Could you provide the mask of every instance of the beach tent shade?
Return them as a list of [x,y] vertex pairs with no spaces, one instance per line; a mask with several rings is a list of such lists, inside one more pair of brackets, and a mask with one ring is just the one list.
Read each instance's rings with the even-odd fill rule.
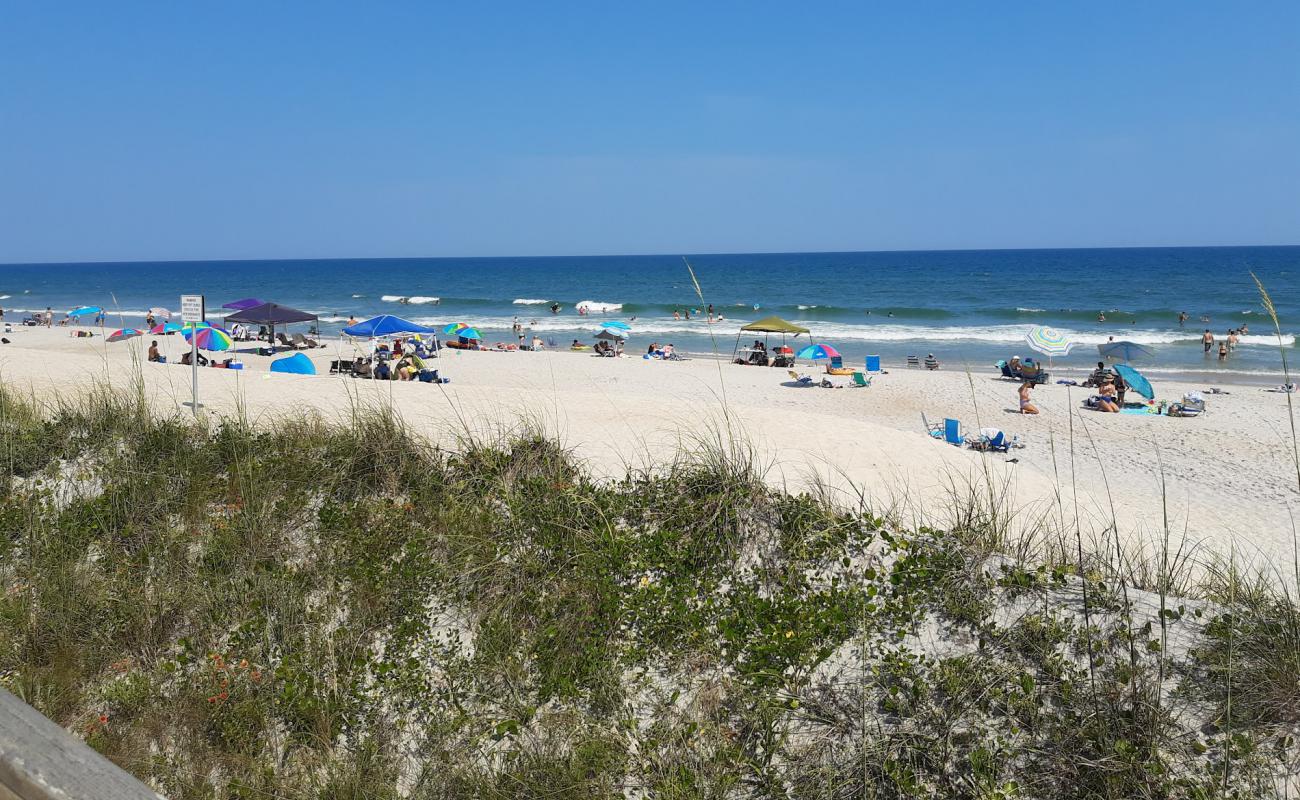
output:
[[313,362],[304,353],[296,353],[288,357],[277,359],[270,364],[270,372],[313,375],[317,374]]
[[282,325],[290,323],[312,321],[317,319],[318,315],[274,303],[263,303],[260,305],[249,307],[230,315],[224,319],[227,324],[236,322],[248,324],[267,325]]
[[809,329],[792,323],[775,316],[770,316],[742,326],[741,331],[793,334],[810,333]]
[[369,338],[407,334],[436,334],[437,330],[391,315],[381,315],[344,328],[342,333],[348,336],[360,338]]
[[247,298],[223,304],[222,308],[240,311],[258,306],[265,305],[267,302],[256,298]]

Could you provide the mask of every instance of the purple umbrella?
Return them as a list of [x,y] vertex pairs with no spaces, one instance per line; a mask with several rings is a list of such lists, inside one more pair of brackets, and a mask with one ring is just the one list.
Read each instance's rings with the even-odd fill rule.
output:
[[222,308],[239,311],[263,305],[267,302],[254,298],[246,298],[239,300],[230,302],[223,305]]

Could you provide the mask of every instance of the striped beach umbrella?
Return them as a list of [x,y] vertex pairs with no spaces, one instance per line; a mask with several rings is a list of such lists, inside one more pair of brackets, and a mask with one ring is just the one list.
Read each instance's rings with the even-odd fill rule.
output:
[[616,320],[613,320],[600,323],[600,328],[621,331],[630,331],[631,327],[628,323]]
[[815,344],[803,348],[797,353],[797,357],[811,360],[824,359],[831,359],[841,357],[839,351],[829,344]]
[[149,333],[156,335],[161,335],[181,332],[185,327],[176,323],[167,322],[158,324],[149,329]]
[[194,343],[201,349],[212,351],[222,351],[231,349],[235,344],[232,338],[224,329],[209,325],[205,327],[187,328],[181,333],[188,342],[193,338]]
[[1025,337],[1026,342],[1030,348],[1050,357],[1067,355],[1076,343],[1065,335],[1065,334],[1049,326],[1036,326],[1028,331]]

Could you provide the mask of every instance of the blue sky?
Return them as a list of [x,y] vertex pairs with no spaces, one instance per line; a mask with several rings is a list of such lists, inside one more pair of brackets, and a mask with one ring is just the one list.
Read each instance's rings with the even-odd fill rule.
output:
[[0,261],[641,253],[1300,243],[1300,3],[644,3],[48,3],[0,3]]

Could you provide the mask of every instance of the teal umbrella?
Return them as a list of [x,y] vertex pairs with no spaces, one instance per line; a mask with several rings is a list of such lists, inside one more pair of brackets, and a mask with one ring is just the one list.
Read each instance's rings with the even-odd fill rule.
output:
[[102,312],[102,308],[97,306],[82,306],[74,309],[68,312],[68,316],[73,317],[77,317],[89,315],[98,314]]
[[1116,371],[1128,387],[1149,400],[1154,400],[1154,390],[1148,379],[1135,369],[1125,364],[1120,364],[1115,366]]

